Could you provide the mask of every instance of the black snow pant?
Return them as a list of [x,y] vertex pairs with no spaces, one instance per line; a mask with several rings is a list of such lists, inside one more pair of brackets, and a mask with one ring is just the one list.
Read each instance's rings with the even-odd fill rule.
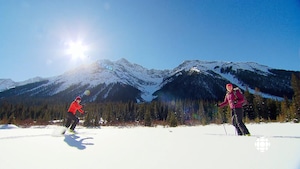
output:
[[[70,127],[71,130],[74,130],[76,126],[79,121],[79,120],[73,113],[69,112],[67,114],[67,119],[65,127],[68,128]],[[71,122],[73,121],[73,123]],[[72,125],[70,124],[72,123]],[[71,128],[70,126],[71,125]]]
[[234,127],[235,127],[238,134],[239,135],[245,135],[250,134],[248,130],[243,121],[243,109],[241,108],[234,108],[236,109],[232,109],[232,123]]

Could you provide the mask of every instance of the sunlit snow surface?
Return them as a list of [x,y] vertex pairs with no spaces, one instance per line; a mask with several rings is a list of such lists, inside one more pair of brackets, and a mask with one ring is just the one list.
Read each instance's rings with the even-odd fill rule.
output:
[[[271,124],[246,124],[253,136],[249,137],[243,136],[236,136],[234,128],[230,125],[214,125],[202,126],[169,128],[161,126],[149,128],[147,127],[103,127],[95,129],[91,129],[78,126],[77,130],[79,134],[73,135],[67,134],[63,136],[56,136],[52,134],[61,128],[57,126],[45,126],[26,128],[20,128],[10,125],[0,125],[0,169],[64,169],[68,168],[73,169],[90,169],[94,168],[109,169],[197,169],[201,168],[208,169],[289,169],[300,169],[300,124],[284,123],[273,123]],[[228,135],[224,134],[226,129]],[[259,151],[263,148],[264,151]]]

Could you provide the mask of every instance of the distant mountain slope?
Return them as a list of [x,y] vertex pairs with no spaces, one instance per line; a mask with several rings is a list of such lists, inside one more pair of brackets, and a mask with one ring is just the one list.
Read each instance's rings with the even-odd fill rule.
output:
[[161,100],[184,99],[201,99],[218,100],[223,99],[225,90],[224,88],[225,84],[230,82],[244,90],[248,88],[251,93],[254,93],[255,88],[259,88],[264,97],[281,98],[284,96],[291,98],[293,94],[291,86],[291,75],[296,71],[289,71],[270,68],[266,66],[251,62],[244,63],[224,62],[208,62],[196,60],[186,61],[181,64],[172,70],[161,70],[147,69],[139,65],[128,62],[125,58],[114,62],[107,60],[101,60],[89,65],[82,65],[82,66],[58,76],[49,78],[40,78],[30,79],[24,82],[14,82],[8,79],[0,79],[0,99],[18,101],[30,98],[35,99],[47,99],[55,101],[67,101],[71,100],[78,95],[83,95],[84,90],[90,90],[92,94],[84,99],[91,102],[94,101],[98,102],[109,101],[130,101],[139,102],[150,101],[154,99]]
[[170,76],[164,79],[162,88],[161,88],[153,94],[159,97],[158,98],[163,100],[168,99],[209,99],[209,100],[222,99],[225,92],[225,85],[228,83],[232,83],[243,90],[247,88],[251,93],[255,93],[255,88],[259,89],[264,97],[279,99],[285,96],[291,98],[293,94],[291,86],[291,76],[293,71],[278,70],[270,68],[269,67],[250,62],[245,63],[209,62],[195,60],[193,61],[186,61],[173,70]]

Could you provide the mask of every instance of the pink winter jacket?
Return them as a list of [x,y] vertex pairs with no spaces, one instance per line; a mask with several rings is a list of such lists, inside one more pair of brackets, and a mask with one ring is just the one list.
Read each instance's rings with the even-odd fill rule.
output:
[[[232,90],[231,92],[227,92],[226,96],[225,94],[224,102],[220,103],[219,106],[222,107],[223,107],[229,104],[229,105],[231,109],[238,108],[242,108],[243,106],[244,101],[245,101],[243,96],[241,92],[238,90]],[[235,95],[234,93],[235,91]]]

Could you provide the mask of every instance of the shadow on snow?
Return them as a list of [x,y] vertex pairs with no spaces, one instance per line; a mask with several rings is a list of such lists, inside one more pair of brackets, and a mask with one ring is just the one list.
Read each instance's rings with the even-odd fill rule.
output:
[[80,150],[82,150],[86,149],[86,145],[95,145],[92,143],[87,143],[83,141],[93,139],[93,137],[89,137],[81,138],[80,136],[74,135],[65,135],[65,139],[64,140],[70,147],[74,147]]

